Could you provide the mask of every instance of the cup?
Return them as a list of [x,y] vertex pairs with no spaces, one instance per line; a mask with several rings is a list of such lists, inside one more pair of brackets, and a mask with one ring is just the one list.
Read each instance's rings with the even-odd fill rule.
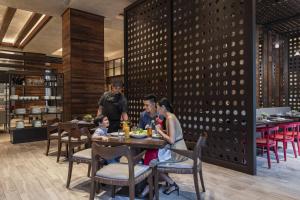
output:
[[125,134],[125,138],[129,138],[130,127],[128,126],[124,126],[123,129]]
[[147,135],[148,137],[152,137],[152,130],[151,126],[148,126],[147,129]]

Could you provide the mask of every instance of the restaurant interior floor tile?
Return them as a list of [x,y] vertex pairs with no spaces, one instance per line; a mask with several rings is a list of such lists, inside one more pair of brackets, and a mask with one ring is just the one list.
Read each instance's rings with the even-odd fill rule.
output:
[[[0,134],[0,200],[54,200],[59,199],[63,200],[74,199],[89,199],[89,178],[86,177],[87,167],[85,164],[74,165],[73,174],[71,185],[69,191],[65,186],[67,174],[68,163],[62,159],[60,163],[56,163],[56,148],[54,142],[49,157],[44,155],[46,141],[12,145],[9,141],[8,134]],[[290,200],[294,200],[299,199],[300,193],[299,187],[300,173],[300,158],[294,159],[289,149],[288,161],[284,163],[282,154],[280,152],[280,163],[278,164],[272,160],[272,169],[268,170],[266,159],[259,156],[257,158],[257,176],[253,176],[216,166],[204,163],[203,168],[205,181],[207,192],[202,194],[203,199],[216,200],[221,200],[225,199],[236,200],[277,200],[281,199]],[[192,175],[172,175],[180,187],[180,196],[174,193],[169,196],[160,193],[160,199],[170,199],[174,200],[191,199],[195,199],[193,180]],[[108,186],[106,191],[102,192],[96,199],[111,199]],[[118,196],[114,199],[129,199],[127,198]]]

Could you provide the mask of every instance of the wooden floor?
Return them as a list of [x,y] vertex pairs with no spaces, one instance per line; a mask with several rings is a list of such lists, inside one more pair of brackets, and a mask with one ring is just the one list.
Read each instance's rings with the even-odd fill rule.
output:
[[[68,163],[63,161],[56,163],[55,158],[55,152],[49,157],[44,155],[45,145],[45,141],[31,143],[11,145],[6,134],[0,134],[0,200],[63,200],[74,199],[78,200],[83,199],[87,200],[89,196],[88,192],[89,188],[89,178],[86,177],[87,170],[87,166],[83,164],[75,165],[70,190],[65,188]],[[204,178],[207,189],[207,193],[202,193],[202,197],[208,200],[221,200],[225,199],[236,200],[293,200],[300,199],[300,159],[295,159],[290,156],[287,162],[282,162],[278,164],[273,162],[272,170],[267,170],[266,165],[265,158],[258,158],[258,176],[252,176],[219,167],[214,165],[204,164]],[[169,196],[161,194],[161,199],[195,199],[194,189],[192,176],[188,175],[177,175],[173,177],[180,186],[181,189],[180,196],[173,194]],[[96,199],[110,199],[109,192],[102,192]],[[128,199],[126,198],[117,196],[116,199]],[[52,151],[56,150],[53,145]]]

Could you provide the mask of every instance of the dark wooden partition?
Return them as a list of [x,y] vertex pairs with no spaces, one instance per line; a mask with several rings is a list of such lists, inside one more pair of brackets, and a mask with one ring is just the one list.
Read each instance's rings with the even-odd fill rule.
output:
[[[293,108],[291,109],[300,110],[300,55],[300,35],[296,36],[290,37],[289,42],[289,105]],[[299,54],[295,54],[298,52]]]
[[209,162],[251,174],[256,174],[254,131],[255,101],[255,48],[254,1],[234,0],[223,1],[177,0],[140,0],[125,9],[125,74],[126,92],[129,102],[130,117],[136,122],[142,109],[142,96],[150,92],[155,93],[159,96],[166,96],[173,101],[176,113],[183,127],[185,140],[189,145],[198,140],[200,132],[207,131],[209,134],[208,145],[203,154],[205,160]]

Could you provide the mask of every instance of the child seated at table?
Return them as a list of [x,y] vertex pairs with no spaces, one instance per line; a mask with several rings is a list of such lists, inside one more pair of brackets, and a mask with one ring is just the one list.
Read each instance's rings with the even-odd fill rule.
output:
[[97,128],[94,133],[92,137],[92,138],[96,138],[107,139],[108,133],[107,134],[109,123],[108,117],[104,116],[105,115],[101,115],[99,116],[98,117],[94,119],[94,123],[97,127]]
[[[101,115],[96,118],[95,117],[94,124],[99,128],[97,128],[92,136],[92,138],[97,139],[108,140],[108,133],[109,121],[107,116]],[[119,162],[119,159],[121,158],[117,158],[110,160],[106,160],[106,162],[107,164]]]

